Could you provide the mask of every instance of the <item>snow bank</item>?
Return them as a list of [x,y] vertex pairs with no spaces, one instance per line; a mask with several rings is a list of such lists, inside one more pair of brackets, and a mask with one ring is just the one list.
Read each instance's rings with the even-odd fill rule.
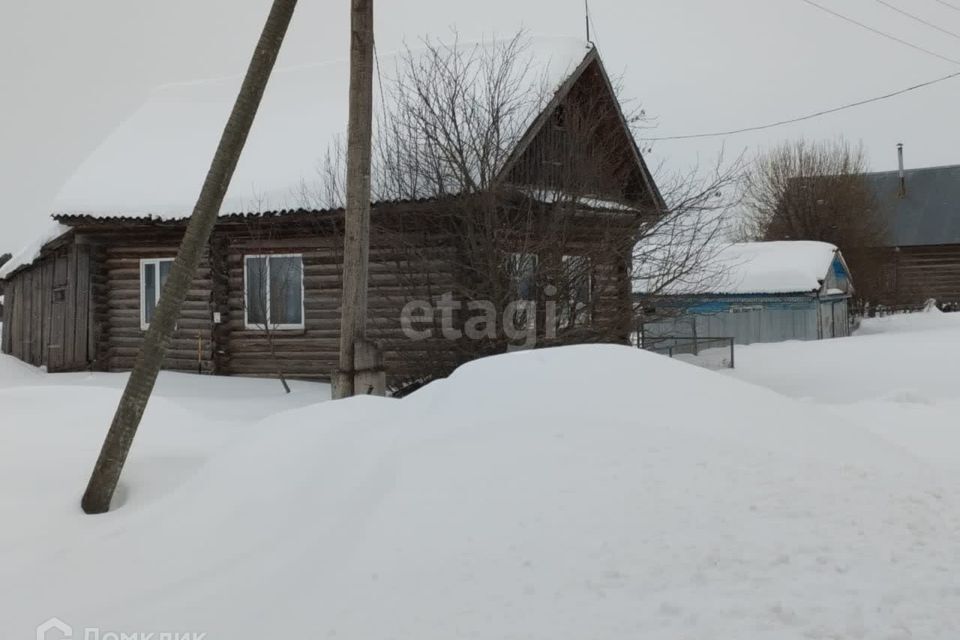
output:
[[883,318],[865,319],[855,337],[805,343],[792,342],[738,346],[736,350],[737,369],[728,375],[771,388],[786,395],[829,403],[849,403],[899,397],[927,398],[931,401],[960,399],[954,354],[960,351],[960,314],[935,312],[896,315]]
[[819,290],[838,249],[832,244],[810,241],[777,241],[732,244],[720,250],[698,270],[668,288],[667,294],[675,295],[698,294],[769,294],[809,292]]
[[[274,413],[255,425],[250,419],[209,420],[215,408],[233,401],[197,378],[195,394],[209,397],[194,409],[163,392],[151,406],[124,484],[124,507],[103,517],[83,518],[75,508],[116,390],[73,396],[61,386],[47,395],[34,384],[0,390],[0,407],[18,407],[0,429],[0,486],[15,488],[0,494],[3,630],[27,638],[37,623],[55,614],[75,626],[109,630],[206,632],[210,640],[256,638],[689,638],[953,638],[960,627],[954,614],[960,601],[951,570],[960,558],[952,543],[959,513],[952,485],[942,487],[924,464],[903,450],[820,409],[741,382],[626,347],[587,346],[516,354],[479,361],[401,401],[367,398],[295,407],[271,400]],[[68,406],[75,408],[70,422],[51,419]]]
[[862,336],[866,335],[904,333],[915,333],[945,330],[957,330],[960,325],[960,313],[945,313],[934,307],[922,312],[892,314],[884,317],[867,318],[863,320],[857,333]]
[[960,388],[956,383],[955,355],[960,349],[960,314],[933,311],[866,319],[855,337],[820,342],[753,345],[737,349],[737,369],[728,375],[773,389],[785,395],[825,407],[832,414],[835,425],[860,425],[910,453],[956,482],[960,469],[960,431],[957,427],[957,417],[960,413]]
[[[176,218],[190,215],[222,130],[234,102],[242,79],[237,78],[171,85],[159,89],[89,157],[58,195],[54,210],[65,213],[99,215],[153,215]],[[226,212],[262,211],[306,207],[329,206],[310,195],[320,179],[323,158],[346,134],[348,107],[349,66],[345,59],[276,71],[272,77],[222,210]],[[536,37],[524,53],[531,61],[529,80],[556,90],[588,53],[588,44],[579,39]],[[380,69],[386,87],[396,71],[400,56],[380,55]],[[377,111],[392,92],[381,94],[381,82],[376,82],[374,103]],[[482,46],[475,43],[462,43],[461,48]],[[536,112],[524,115],[531,122]]]

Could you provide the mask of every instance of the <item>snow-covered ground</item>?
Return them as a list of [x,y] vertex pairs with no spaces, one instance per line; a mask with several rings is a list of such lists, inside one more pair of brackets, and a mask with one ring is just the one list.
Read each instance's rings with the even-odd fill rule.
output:
[[893,316],[866,320],[854,338],[820,342],[755,345],[736,349],[737,370],[730,375],[766,387],[809,404],[822,405],[843,422],[862,426],[931,463],[954,468],[960,473],[960,315],[934,312]]
[[0,364],[0,638],[34,638],[34,627],[54,615],[73,626],[77,638],[86,627],[105,633],[206,633],[209,640],[312,638],[765,639],[815,638],[955,639],[960,632],[960,448],[952,424],[960,398],[953,362],[960,342],[960,316],[924,315],[869,321],[857,337],[827,342],[752,346],[737,350],[737,371],[716,373],[631,348],[595,346],[517,353],[474,363],[402,401],[368,398],[328,403],[326,386],[301,384],[287,397],[276,382],[163,375],[129,462],[115,511],[86,518],[77,505],[124,378],[118,375],[46,375],[3,356]]

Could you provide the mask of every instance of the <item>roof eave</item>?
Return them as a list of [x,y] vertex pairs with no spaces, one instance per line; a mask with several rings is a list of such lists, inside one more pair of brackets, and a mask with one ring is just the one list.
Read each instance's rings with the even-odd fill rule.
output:
[[19,265],[8,273],[0,277],[0,282],[8,282],[16,275],[32,267],[49,255],[52,252],[72,241],[75,235],[75,230],[71,228],[55,238],[42,245],[37,256],[33,260]]

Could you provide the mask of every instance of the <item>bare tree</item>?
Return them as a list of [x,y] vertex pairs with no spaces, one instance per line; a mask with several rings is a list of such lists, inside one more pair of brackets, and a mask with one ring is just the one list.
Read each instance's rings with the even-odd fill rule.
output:
[[254,327],[262,333],[267,346],[271,365],[285,392],[291,393],[282,361],[277,352],[277,330],[284,325],[303,322],[302,276],[303,272],[302,260],[282,255],[271,255],[271,240],[276,236],[277,226],[264,220],[263,215],[243,217],[243,224],[249,237],[252,255],[244,255],[244,322],[249,327]]
[[183,303],[216,221],[220,209],[259,107],[295,9],[297,0],[274,0],[273,4],[230,117],[224,130],[175,261],[162,292],[160,300],[127,384],[82,500],[82,509],[89,514],[107,513],[128,454],[154,386]]
[[639,231],[640,241],[635,245],[633,257],[636,290],[644,294],[639,301],[640,306],[659,296],[703,290],[722,279],[724,275],[714,263],[715,256],[726,246],[737,232],[732,214],[742,205],[742,180],[744,164],[742,155],[729,162],[722,153],[708,171],[697,165],[687,171],[664,175],[662,169],[658,178],[667,207],[661,216],[646,222]]
[[787,143],[759,156],[746,177],[746,194],[747,214],[742,234],[748,238],[762,240],[814,240],[832,243],[840,248],[850,266],[859,297],[868,300],[874,299],[880,292],[880,257],[877,250],[884,245],[886,236],[884,216],[866,178],[867,165],[862,146],[852,144],[842,138],[833,141],[813,142],[802,140]]
[[[381,202],[427,199],[440,203],[414,215],[393,215],[382,205],[372,222],[374,239],[392,255],[394,308],[419,300],[455,307],[420,324],[439,333],[446,326],[443,348],[421,347],[428,377],[442,376],[463,360],[521,345],[530,347],[532,327],[537,346],[586,341],[623,342],[633,329],[632,285],[642,274],[653,294],[695,270],[719,241],[738,167],[721,165],[706,179],[687,174],[670,178],[667,206],[652,194],[637,174],[633,143],[622,124],[643,128],[646,114],[638,108],[624,113],[606,89],[607,78],[596,67],[560,101],[546,77],[536,72],[529,38],[521,32],[511,39],[473,44],[427,40],[419,50],[407,49],[384,74],[382,101],[374,139],[373,198]],[[304,189],[305,207],[340,206],[343,190],[342,145],[336,145],[328,151],[318,184]],[[520,156],[516,151],[531,126],[531,114],[550,113],[550,118]],[[510,321],[495,327],[488,321],[491,316]],[[424,232],[436,240],[424,243]]]

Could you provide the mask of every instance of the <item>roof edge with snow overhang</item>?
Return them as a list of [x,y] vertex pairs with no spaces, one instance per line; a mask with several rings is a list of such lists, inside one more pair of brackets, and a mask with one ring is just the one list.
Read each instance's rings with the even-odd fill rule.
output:
[[[106,138],[62,188],[52,210],[57,213],[112,217],[122,216],[184,218],[192,212],[217,141],[234,102],[242,76],[173,84],[155,89],[141,107]],[[326,209],[343,203],[327,201],[318,185],[324,177],[325,155],[345,139],[348,114],[349,65],[345,59],[276,70],[271,78],[221,210],[222,214],[269,210]],[[527,131],[542,116],[546,104],[552,104],[597,56],[596,49],[582,39],[562,37],[531,37],[523,54],[530,64],[525,80],[532,87],[543,85],[546,103],[531,104],[529,112],[517,114],[518,131]],[[389,112],[394,85],[398,80],[405,53],[381,55],[378,64],[384,79],[374,86],[377,110]],[[459,43],[450,46],[463,51],[494,46],[500,41]],[[420,50],[411,50],[410,55],[422,55]]]
[[15,254],[11,259],[0,268],[0,280],[8,279],[23,269],[30,266],[55,244],[59,244],[64,238],[73,232],[72,227],[55,220],[40,234],[32,241]]
[[658,295],[669,296],[736,296],[759,295],[812,295],[821,292],[835,262],[839,262],[849,280],[849,270],[838,248],[833,244],[815,241],[773,241],[731,244],[718,250],[689,274],[667,287]]

